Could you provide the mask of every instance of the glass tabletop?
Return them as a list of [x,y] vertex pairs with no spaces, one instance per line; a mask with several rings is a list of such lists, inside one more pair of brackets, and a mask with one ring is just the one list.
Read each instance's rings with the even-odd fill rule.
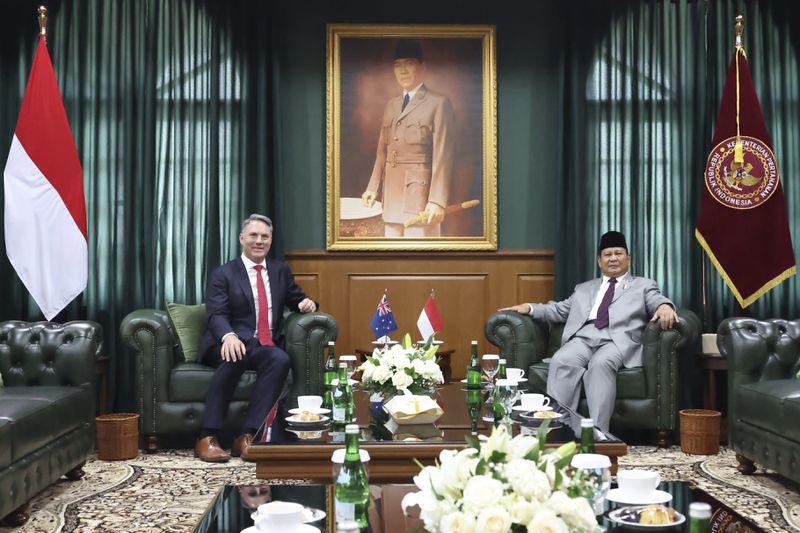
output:
[[[434,424],[419,424],[399,425],[390,418],[380,401],[372,401],[369,392],[362,390],[356,384],[354,391],[356,423],[361,427],[361,441],[371,444],[403,441],[449,443],[463,444],[466,434],[489,434],[494,424],[489,403],[485,403],[490,392],[486,387],[470,388],[459,381],[438,386],[432,395],[444,412]],[[271,443],[344,444],[344,428],[338,428],[327,423],[307,423],[300,425],[292,424],[282,417],[281,422],[273,426]],[[551,443],[563,443],[580,438],[580,421],[582,416],[559,404],[551,398],[550,406],[556,417],[550,420],[547,440]],[[520,433],[535,435],[542,420],[533,417],[533,412],[522,411],[518,408],[512,411],[513,435]],[[620,439],[595,427],[595,443],[611,442],[618,443]]]

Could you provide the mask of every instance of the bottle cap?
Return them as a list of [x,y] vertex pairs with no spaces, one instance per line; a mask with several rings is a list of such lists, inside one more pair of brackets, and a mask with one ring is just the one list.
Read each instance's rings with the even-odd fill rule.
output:
[[499,359],[499,365],[503,365],[507,364],[507,360],[503,358]]
[[330,385],[335,386],[337,386],[339,384],[339,380],[335,378],[331,380]]
[[330,346],[334,346],[335,344],[335,342],[333,341],[328,341],[327,345]]
[[347,424],[345,428],[345,433],[348,434],[355,434],[359,433],[359,426],[356,424]]
[[360,531],[360,527],[357,522],[348,520],[344,520],[337,523],[337,533],[357,533]]
[[471,345],[477,345],[478,341],[476,340],[472,340],[471,343]]
[[339,368],[345,368],[346,370],[347,366],[347,363],[339,363]]
[[594,420],[590,418],[585,418],[581,419],[581,424],[580,424],[582,428],[589,427],[593,427],[594,425]]
[[699,502],[695,502],[690,504],[689,509],[689,515],[691,518],[706,519],[711,518],[711,506],[707,503]]

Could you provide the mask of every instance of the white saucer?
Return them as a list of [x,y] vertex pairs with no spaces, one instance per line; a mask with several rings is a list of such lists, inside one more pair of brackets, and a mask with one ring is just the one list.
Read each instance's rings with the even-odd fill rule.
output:
[[549,405],[539,407],[532,409],[525,407],[521,405],[516,405],[512,407],[512,410],[517,411],[529,412],[542,411],[550,411],[554,408]]
[[[488,386],[490,382],[486,381],[481,381],[481,387],[485,387]],[[461,383],[468,384],[468,382],[466,378],[460,380]]]
[[512,378],[508,378],[506,379],[510,379],[516,382],[518,383],[516,384],[527,382],[528,380],[528,378],[523,377],[521,378],[514,379]]
[[[294,529],[290,530],[285,529],[284,531],[292,531],[292,533],[311,533],[313,532],[318,533],[321,531],[316,527],[309,524],[302,523],[297,525]],[[263,533],[263,531],[258,529],[256,526],[251,526],[241,531],[241,533]]]
[[618,488],[609,490],[607,494],[606,499],[613,502],[635,505],[642,505],[666,503],[672,500],[673,496],[668,492],[660,490],[655,490],[649,493],[627,493]]
[[314,414],[322,415],[329,414],[332,410],[325,408],[321,408],[305,410],[298,407],[294,408],[288,410],[289,413],[293,415],[299,415],[304,411],[308,411]]

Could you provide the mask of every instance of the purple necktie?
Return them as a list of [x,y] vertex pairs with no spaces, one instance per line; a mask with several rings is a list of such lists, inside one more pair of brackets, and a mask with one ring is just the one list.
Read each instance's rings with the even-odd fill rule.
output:
[[609,307],[614,295],[614,290],[617,280],[613,277],[609,279],[609,285],[607,290],[603,297],[597,312],[597,315],[594,324],[597,329],[602,329],[608,327],[609,323]]

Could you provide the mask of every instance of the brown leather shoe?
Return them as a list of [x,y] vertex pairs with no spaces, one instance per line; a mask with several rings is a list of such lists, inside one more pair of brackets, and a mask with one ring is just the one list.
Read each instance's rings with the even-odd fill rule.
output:
[[238,457],[244,454],[246,457],[246,450],[248,446],[250,446],[254,438],[253,434],[242,434],[234,440],[231,451],[231,456]]
[[219,444],[215,436],[207,436],[196,441],[195,450],[195,456],[206,462],[225,462],[229,460],[230,456]]

